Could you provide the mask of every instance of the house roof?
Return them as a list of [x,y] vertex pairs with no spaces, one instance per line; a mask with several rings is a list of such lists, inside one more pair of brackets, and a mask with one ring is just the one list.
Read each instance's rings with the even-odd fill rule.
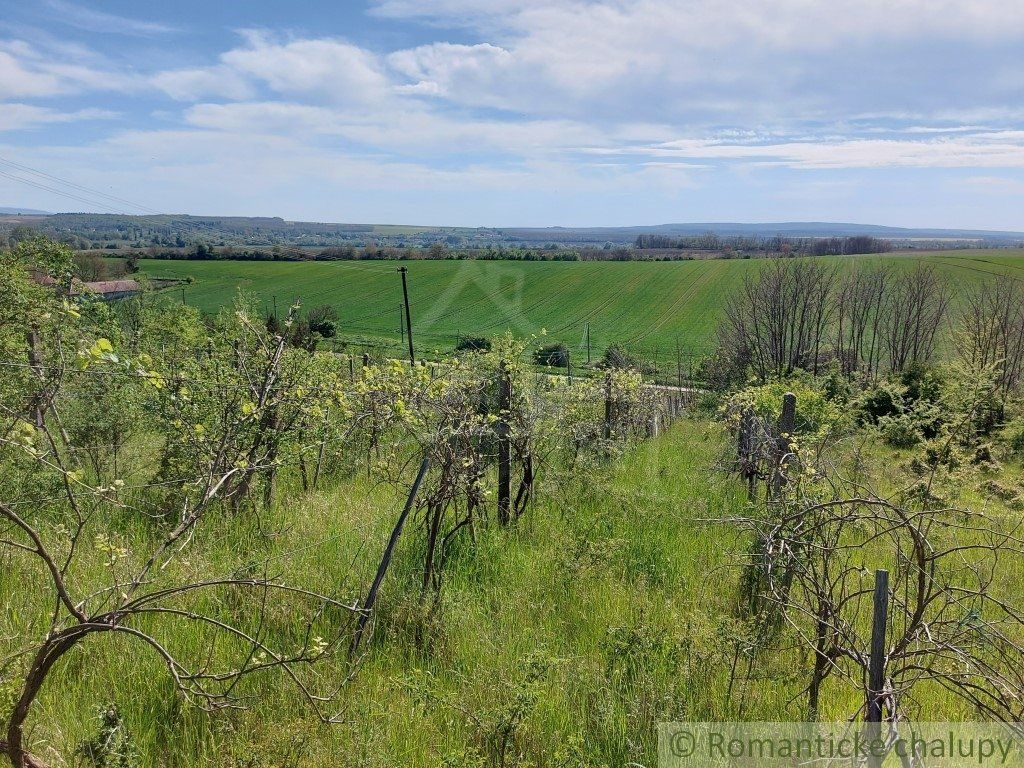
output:
[[[123,280],[99,281],[82,283],[80,285],[90,292],[101,294],[118,293],[140,291],[140,286],[137,281],[129,279]],[[73,286],[73,294],[77,286]]]
[[[141,286],[136,280],[130,279],[103,281],[82,282],[76,278],[72,280],[71,295],[80,295],[86,293],[92,293],[103,295],[122,293],[137,292],[141,290]],[[46,274],[36,274],[35,279],[39,284],[51,286],[57,284],[56,280]]]

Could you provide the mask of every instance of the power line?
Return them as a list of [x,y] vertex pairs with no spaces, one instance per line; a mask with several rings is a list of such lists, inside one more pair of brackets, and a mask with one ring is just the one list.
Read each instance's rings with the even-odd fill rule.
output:
[[45,172],[30,167],[0,156],[0,163],[13,167],[20,171],[69,186],[83,192],[95,195],[139,209],[155,215],[164,215],[159,212],[128,200],[93,189]]

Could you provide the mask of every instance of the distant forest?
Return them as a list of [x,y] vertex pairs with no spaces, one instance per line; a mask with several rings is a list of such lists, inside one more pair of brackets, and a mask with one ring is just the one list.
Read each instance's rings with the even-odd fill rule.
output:
[[795,254],[820,256],[886,253],[894,250],[892,241],[864,235],[843,237],[798,238],[781,236],[767,237],[745,237],[741,236],[723,237],[712,232],[696,236],[676,237],[657,234],[640,234],[635,241],[635,247],[640,250],[669,250],[753,253],[758,254]]
[[[0,215],[0,248],[42,233],[79,251],[134,259],[276,261],[386,259],[462,259],[544,261],[654,261],[720,258],[755,258],[773,255],[838,255],[882,253],[898,249],[944,249],[990,247],[1021,247],[1022,241],[1011,232],[959,238],[876,236],[886,228],[851,225],[779,225],[779,234],[767,234],[770,225],[722,225],[724,233],[679,230],[700,225],[670,225],[648,228],[581,228],[514,229],[450,227],[430,227],[293,222],[274,217],[207,217],[176,215],[135,216],[112,214],[58,214],[50,215]],[[752,234],[740,234],[738,227],[755,227]],[[852,231],[876,230],[875,234]]]
[[549,261],[635,261],[686,260],[701,258],[746,258],[779,255],[842,255],[887,253],[894,249],[891,241],[865,236],[825,238],[753,237],[721,237],[711,233],[702,236],[675,238],[661,235],[639,235],[632,246],[576,247],[506,247],[502,245],[468,249],[453,249],[441,241],[424,248],[370,245],[359,247],[353,245],[329,247],[322,249],[304,248],[241,249],[230,246],[218,248],[202,243],[186,248],[150,248],[145,252],[148,258],[171,260],[228,260],[251,261],[422,259],[459,259]]

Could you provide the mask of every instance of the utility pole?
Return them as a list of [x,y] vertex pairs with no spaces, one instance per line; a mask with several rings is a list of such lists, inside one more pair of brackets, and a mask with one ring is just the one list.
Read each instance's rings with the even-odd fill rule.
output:
[[592,361],[591,358],[591,343],[590,328],[590,324],[588,321],[585,325],[586,344],[587,352],[587,364],[590,365]]
[[401,276],[404,302],[406,326],[408,331],[408,345],[410,361],[411,365],[415,365],[413,336],[411,320],[411,316],[407,285],[407,267],[401,266],[397,269]]
[[401,340],[403,347],[405,343],[405,320],[403,312],[403,308],[401,304],[399,305],[400,327]]

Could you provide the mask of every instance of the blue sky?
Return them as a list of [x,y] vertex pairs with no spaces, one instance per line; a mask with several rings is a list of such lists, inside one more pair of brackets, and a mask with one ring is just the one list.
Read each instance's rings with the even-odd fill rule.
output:
[[[320,221],[473,225],[620,225],[694,221],[832,220],[912,226],[1024,229],[1024,15],[1017,0],[401,0],[265,2],[0,0],[0,173],[0,205],[66,210],[264,215]],[[3,162],[8,160],[131,202],[130,206],[79,192],[86,204],[9,178],[40,178]]]

